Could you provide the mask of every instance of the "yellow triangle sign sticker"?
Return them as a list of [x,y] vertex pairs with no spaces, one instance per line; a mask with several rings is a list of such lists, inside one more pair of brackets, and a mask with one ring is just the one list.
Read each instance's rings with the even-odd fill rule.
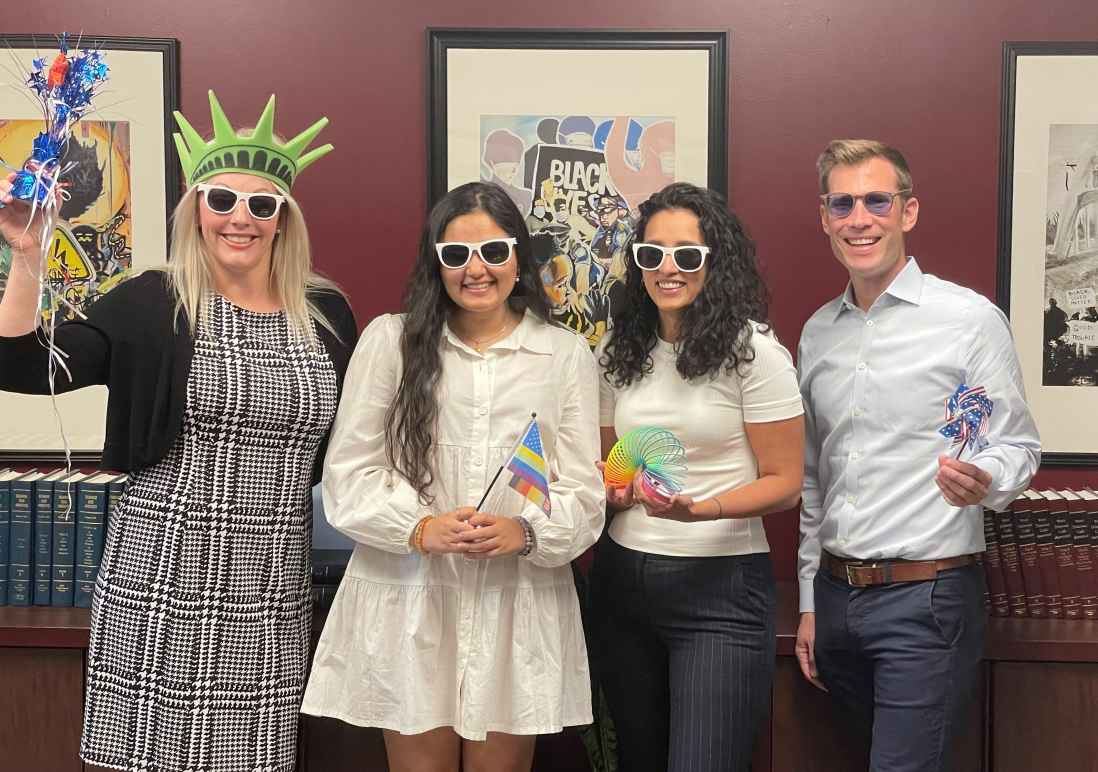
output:
[[55,229],[47,258],[47,270],[49,280],[66,283],[90,279],[95,275],[94,266],[67,225],[59,224]]

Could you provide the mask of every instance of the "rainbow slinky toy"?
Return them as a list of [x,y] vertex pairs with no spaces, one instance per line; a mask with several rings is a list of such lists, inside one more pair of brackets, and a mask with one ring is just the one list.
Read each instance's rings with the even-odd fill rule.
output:
[[604,480],[607,485],[613,487],[622,487],[630,485],[636,475],[640,473],[640,484],[646,496],[654,501],[665,504],[669,503],[672,496],[681,492],[686,471],[685,451],[681,442],[669,431],[653,427],[639,427],[628,432],[612,447],[605,464]]

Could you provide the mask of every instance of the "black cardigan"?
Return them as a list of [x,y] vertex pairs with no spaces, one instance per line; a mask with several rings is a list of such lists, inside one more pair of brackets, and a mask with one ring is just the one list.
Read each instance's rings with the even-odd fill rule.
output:
[[[167,454],[181,430],[186,400],[186,388],[195,346],[186,321],[181,318],[176,331],[174,321],[175,294],[162,271],[146,271],[114,288],[89,307],[86,321],[76,320],[59,325],[54,335],[57,346],[69,356],[65,361],[73,380],[59,369],[54,379],[57,393],[103,383],[109,390],[102,467],[128,473],[155,464]],[[31,394],[50,394],[47,376],[48,352],[39,340],[40,331],[16,337],[0,337],[0,390]],[[315,327],[334,365],[339,393],[358,331],[351,309],[344,298],[334,291],[317,291],[309,296],[338,332],[339,340],[319,324]],[[313,473],[314,484],[320,480],[327,436],[318,451]]]

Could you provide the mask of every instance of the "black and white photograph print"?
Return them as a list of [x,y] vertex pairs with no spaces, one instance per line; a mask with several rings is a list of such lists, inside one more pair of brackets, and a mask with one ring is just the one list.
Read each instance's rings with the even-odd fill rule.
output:
[[1054,124],[1049,127],[1047,194],[1045,217],[1044,321],[1043,330],[1043,386],[1092,387],[1098,385],[1098,247],[1098,124]]

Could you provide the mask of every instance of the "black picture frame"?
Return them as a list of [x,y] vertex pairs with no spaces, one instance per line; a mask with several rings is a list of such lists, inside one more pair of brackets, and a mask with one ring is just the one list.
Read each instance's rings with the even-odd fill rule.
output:
[[427,30],[428,71],[427,108],[428,204],[433,205],[449,190],[468,181],[492,181],[506,192],[527,222],[533,258],[549,301],[551,321],[580,335],[594,348],[626,307],[625,274],[631,257],[627,254],[642,202],[672,182],[690,182],[728,196],[729,30],[621,30],[431,29]]
[[726,196],[728,175],[729,77],[730,36],[729,30],[619,30],[430,28],[427,32],[428,65],[427,115],[428,205],[432,205],[452,186],[447,178],[448,101],[447,96],[447,54],[456,49],[509,49],[559,51],[650,51],[655,55],[670,51],[704,51],[708,56],[708,176],[706,186]]
[[[1022,367],[1028,399],[1042,437],[1043,466],[1098,466],[1098,348],[1070,342],[1080,339],[1074,326],[1050,340],[1058,326],[1046,318],[1048,295],[1066,294],[1062,270],[1073,261],[1094,259],[1098,269],[1098,248],[1074,254],[1061,247],[1068,229],[1074,228],[1053,200],[1053,190],[1059,196],[1059,169],[1052,169],[1060,149],[1075,141],[1072,126],[1094,126],[1094,159],[1098,162],[1098,102],[1073,99],[1080,85],[1098,83],[1098,41],[1008,41],[1003,43],[996,300],[1010,319]],[[1076,196],[1071,217],[1077,222],[1079,213],[1098,222],[1098,172],[1089,159],[1064,169],[1064,201]],[[1087,210],[1074,186],[1086,182],[1078,174],[1091,175],[1095,210]],[[1098,243],[1090,220],[1084,220],[1087,243]]]
[[[109,75],[105,93],[95,102],[87,120],[96,120],[97,111],[105,103],[115,113],[143,110],[162,118],[162,125],[148,129],[145,122],[136,123],[138,132],[152,131],[163,144],[164,167],[144,165],[139,171],[131,170],[133,174],[156,175],[149,184],[158,187],[161,175],[164,192],[165,211],[154,210],[153,215],[164,219],[155,226],[156,239],[163,233],[163,250],[158,254],[134,255],[134,266],[161,263],[166,257],[170,231],[170,216],[182,194],[181,170],[175,158],[172,112],[179,108],[180,92],[179,42],[175,39],[83,34],[69,36],[69,45],[73,48],[101,50],[113,75],[128,67],[150,67],[159,63],[160,71],[155,78],[162,90],[154,103],[137,103],[147,95],[118,92]],[[48,59],[57,54],[57,34],[6,34],[0,34],[0,45],[4,48],[5,66],[14,70],[16,59],[30,52]],[[63,465],[65,458],[64,451],[37,447],[24,447],[14,443],[9,433],[0,437],[0,466]],[[80,447],[73,450],[71,459],[74,466],[89,466],[99,463],[102,451]],[[38,397],[42,404],[35,407],[40,420],[54,427],[55,419],[47,398]],[[150,55],[130,64],[111,56],[112,52],[137,52]],[[9,409],[0,398],[0,414]],[[9,99],[23,98],[12,90]],[[88,420],[101,421],[101,414]],[[139,164],[133,159],[134,168]]]

